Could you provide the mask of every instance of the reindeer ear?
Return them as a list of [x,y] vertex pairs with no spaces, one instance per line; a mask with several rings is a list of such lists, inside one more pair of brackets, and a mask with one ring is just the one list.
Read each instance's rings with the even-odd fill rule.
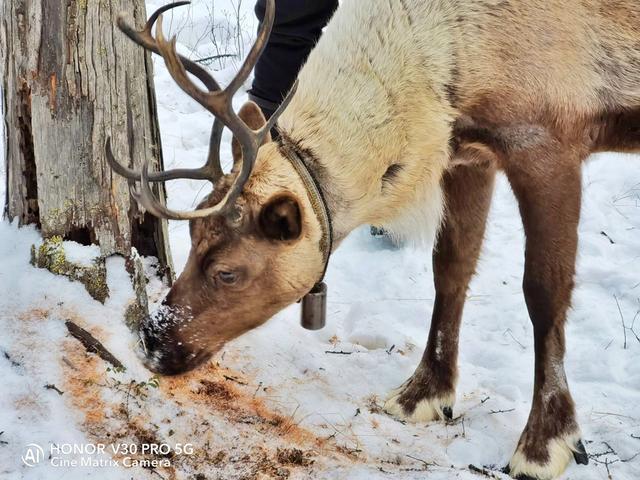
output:
[[283,241],[298,239],[302,232],[302,220],[300,207],[296,199],[288,195],[280,195],[271,199],[261,210],[259,221],[261,229],[265,236],[270,239]]
[[[245,122],[252,130],[257,130],[263,127],[267,122],[263,113],[256,103],[248,100],[241,108],[238,114],[239,118]],[[240,145],[235,136],[232,141],[232,151],[234,162],[234,166],[238,164],[242,158],[242,154]],[[269,132],[264,139],[263,144],[271,142],[272,140],[270,132]]]

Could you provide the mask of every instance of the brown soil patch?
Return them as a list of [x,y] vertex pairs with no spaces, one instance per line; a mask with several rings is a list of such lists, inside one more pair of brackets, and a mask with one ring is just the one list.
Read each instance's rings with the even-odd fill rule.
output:
[[18,320],[22,322],[34,320],[46,320],[51,312],[47,309],[35,308],[37,309],[32,309],[20,312],[17,316]]
[[[161,389],[176,400],[207,406],[223,415],[225,419],[238,423],[256,425],[256,429],[260,432],[279,437],[293,443],[327,453],[335,450],[325,439],[321,439],[311,432],[297,425],[291,417],[286,417],[269,409],[265,404],[263,399],[254,397],[255,391],[248,385],[244,386],[234,382],[228,378],[238,378],[238,374],[227,369],[209,364],[186,376],[163,378],[161,382]],[[242,379],[242,383],[248,383]]]
[[67,360],[63,363],[64,377],[65,381],[62,389],[68,395],[64,399],[70,401],[75,410],[84,414],[84,423],[91,434],[105,419],[105,412],[106,406],[101,397],[101,393],[98,385],[104,380],[104,363],[97,356],[87,354],[77,340],[69,339],[63,342],[64,359]]

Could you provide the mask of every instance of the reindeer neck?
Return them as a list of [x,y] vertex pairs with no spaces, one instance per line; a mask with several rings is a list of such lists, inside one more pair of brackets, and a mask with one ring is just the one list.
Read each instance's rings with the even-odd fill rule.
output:
[[[292,101],[278,123],[285,135],[303,151],[313,152],[308,166],[320,183],[332,216],[335,239],[337,243],[356,227],[368,223],[400,230],[437,226],[441,211],[440,178],[447,162],[452,110],[444,99],[451,68],[446,41],[431,42],[430,34],[409,35],[416,13],[403,8],[403,1],[369,2],[352,1],[343,3],[329,25],[299,76],[300,84]],[[434,36],[450,35],[444,22],[440,23]],[[420,203],[420,212],[415,212],[415,205]]]

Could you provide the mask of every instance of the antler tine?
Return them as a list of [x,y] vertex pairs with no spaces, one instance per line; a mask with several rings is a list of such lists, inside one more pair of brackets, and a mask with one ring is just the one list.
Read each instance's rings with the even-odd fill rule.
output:
[[209,176],[216,179],[216,181],[224,175],[221,165],[220,156],[220,150],[222,137],[224,126],[222,122],[217,118],[215,118],[210,137],[208,159],[203,169],[206,169]]
[[[143,30],[138,31],[126,22],[124,14],[120,14],[117,19],[117,24],[121,31],[126,35],[134,42],[146,49],[155,53],[161,55],[155,40],[152,35],[152,27],[160,16],[165,12],[174,8],[190,4],[190,1],[179,1],[161,7],[150,16]],[[195,76],[206,86],[209,91],[219,91],[220,87],[216,80],[202,67],[196,63],[180,55],[179,56],[180,60],[183,64],[187,71]]]
[[163,218],[171,220],[191,220],[206,217],[222,211],[226,204],[225,200],[229,195],[229,191],[223,201],[211,207],[192,211],[174,211],[161,204],[154,195],[150,187],[150,182],[148,170],[148,163],[146,160],[141,171],[140,190],[132,190],[132,195],[141,206],[146,210],[158,218]]
[[[217,85],[206,93],[190,79],[186,72],[194,74],[208,87],[206,82],[191,68],[191,63],[176,52],[176,36],[169,41],[165,39],[162,27],[162,12],[174,7],[189,2],[179,2],[165,7],[152,15],[143,32],[136,32],[119,19],[119,27],[137,43],[161,55],[171,76],[181,89],[213,114],[216,119],[211,133],[209,157],[204,167],[195,171],[191,170],[189,175],[202,175],[207,172],[213,175],[221,175],[219,152],[222,130],[225,126],[229,128],[240,144],[242,151],[242,166],[236,178],[222,200],[212,207],[186,212],[172,211],[158,201],[151,190],[150,182],[179,177],[176,171],[162,172],[149,175],[148,162],[144,163],[142,171],[140,175],[116,163],[110,151],[110,142],[107,141],[108,159],[117,172],[132,180],[140,180],[140,189],[132,193],[140,204],[151,213],[159,217],[177,220],[188,220],[205,217],[221,212],[225,212],[240,194],[254,167],[259,147],[270,130],[289,103],[297,88],[297,81],[267,124],[255,132],[237,115],[232,106],[233,96],[247,79],[264,49],[270,34],[275,17],[275,0],[267,0],[265,17],[255,42],[237,74],[223,91]],[[155,39],[151,33],[151,27],[155,22],[156,28]]]
[[[240,194],[243,188],[251,174],[255,164],[256,156],[245,155],[243,147],[242,166],[239,175],[229,191],[228,198],[234,198]],[[263,138],[274,126],[278,118],[285,109],[286,109],[297,90],[298,84],[298,80],[296,80],[290,90],[269,120],[257,133],[259,138]]]
[[[209,161],[204,166],[198,169],[176,169],[153,173],[148,176],[149,182],[165,182],[171,180],[182,179],[205,180],[214,181],[222,176],[222,170],[218,176],[216,166],[219,170],[219,166]],[[141,173],[124,166],[116,160],[111,147],[111,138],[107,137],[105,145],[106,158],[109,165],[117,174],[135,182],[140,181],[141,177]],[[215,128],[211,130],[214,137]]]
[[297,78],[289,91],[281,103],[276,110],[271,116],[268,121],[266,125],[262,127],[260,131],[265,135],[272,130],[276,123],[279,117],[284,111],[288,106],[290,102],[297,90],[299,82]]
[[[149,175],[148,179],[152,182],[161,182],[183,178],[187,179],[216,181],[223,176],[219,155],[220,140],[224,126],[220,120],[216,118],[213,125],[210,140],[210,145],[207,163],[200,169],[175,169],[170,171],[156,172]],[[155,53],[161,55],[156,42],[152,35],[152,28],[162,13],[177,7],[190,4],[190,1],[179,1],[160,7],[150,16],[144,28],[140,32],[127,23],[123,14],[118,15],[117,23],[120,30],[134,42],[146,49]],[[195,76],[211,91],[219,91],[220,87],[216,80],[201,66],[182,56],[178,55],[187,71]],[[117,162],[112,151],[110,138],[108,138],[105,146],[107,162],[115,172],[131,181],[140,181],[141,173],[128,168]]]

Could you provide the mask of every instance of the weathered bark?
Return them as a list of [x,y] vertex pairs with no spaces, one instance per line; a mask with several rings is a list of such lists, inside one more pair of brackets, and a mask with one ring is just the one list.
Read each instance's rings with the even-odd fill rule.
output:
[[111,172],[105,160],[104,147],[107,136],[111,136],[114,152],[121,161],[137,168],[149,157],[152,168],[161,168],[162,162],[150,58],[119,31],[115,23],[117,14],[123,10],[140,26],[146,19],[144,0],[0,0],[2,15],[0,31],[0,66],[3,82],[7,164],[7,192],[6,213],[10,219],[18,218],[21,224],[37,223],[45,237],[56,235],[82,242],[99,244],[103,254],[121,253],[128,256],[132,245],[143,255],[156,255],[164,265],[171,265],[168,243],[166,222],[141,214],[129,193],[127,182]]

